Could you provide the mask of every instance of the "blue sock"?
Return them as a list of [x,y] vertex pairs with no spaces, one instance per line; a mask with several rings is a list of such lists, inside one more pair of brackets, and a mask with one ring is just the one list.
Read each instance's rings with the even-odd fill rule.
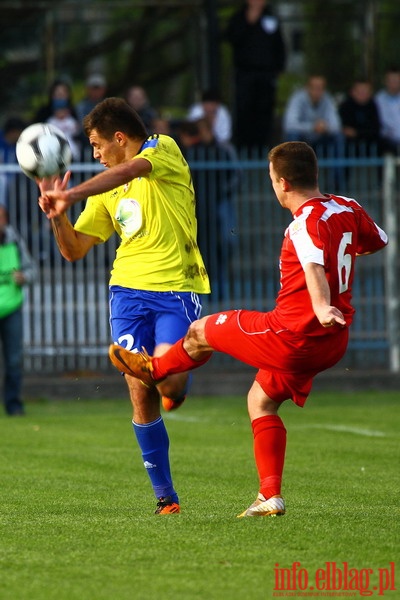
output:
[[173,502],[179,502],[177,494],[173,487],[168,453],[169,449],[169,441],[168,434],[161,416],[153,422],[146,424],[138,424],[132,422],[134,431],[139,445],[142,452],[143,461],[151,482],[156,498],[171,496]]

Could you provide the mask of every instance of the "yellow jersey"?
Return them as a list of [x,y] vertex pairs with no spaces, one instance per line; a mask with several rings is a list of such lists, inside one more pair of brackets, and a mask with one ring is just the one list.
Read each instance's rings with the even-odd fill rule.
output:
[[110,285],[153,291],[191,291],[202,294],[210,292],[209,280],[197,242],[197,221],[195,213],[195,198],[190,169],[177,144],[171,137],[164,135],[153,135],[146,140],[138,153],[132,160],[144,158],[152,164],[152,170],[148,175],[134,179],[130,182],[105,193],[89,197],[85,207],[74,226],[77,231],[97,237],[104,243],[116,231],[121,239],[111,272]]

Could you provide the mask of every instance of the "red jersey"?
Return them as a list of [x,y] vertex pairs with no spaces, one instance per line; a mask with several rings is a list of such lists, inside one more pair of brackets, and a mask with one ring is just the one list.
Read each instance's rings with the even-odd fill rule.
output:
[[354,309],[351,304],[355,258],[357,254],[372,253],[384,247],[388,243],[387,235],[355,200],[327,194],[325,198],[311,198],[301,205],[294,215],[294,219],[285,232],[280,258],[281,288],[271,317],[278,328],[299,331],[311,335],[326,335],[333,331],[322,326],[315,315],[305,281],[304,266],[311,262],[324,266],[331,293],[331,304],[342,312],[348,326],[352,320]]

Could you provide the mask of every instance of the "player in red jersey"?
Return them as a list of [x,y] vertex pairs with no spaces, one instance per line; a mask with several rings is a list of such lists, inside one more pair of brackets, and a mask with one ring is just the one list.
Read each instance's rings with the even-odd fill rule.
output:
[[208,361],[214,351],[223,352],[259,369],[248,395],[248,409],[253,431],[255,459],[260,481],[259,493],[254,503],[239,516],[262,516],[281,515],[285,513],[285,501],[280,493],[286,446],[286,431],[278,412],[281,402],[291,398],[298,406],[303,406],[311,390],[312,382],[316,374],[336,364],[344,355],[348,342],[348,331],[354,311],[350,301],[356,256],[373,253],[387,245],[387,236],[355,200],[321,193],[318,184],[318,165],[314,150],[304,142],[286,142],[269,151],[269,171],[273,189],[281,206],[291,211],[293,220],[286,230],[280,256],[281,287],[274,310],[267,312],[230,310],[207,316],[191,324],[187,334],[163,355],[156,358],[131,353],[117,346],[110,346],[110,357],[114,365],[151,386],[168,375],[196,368]]

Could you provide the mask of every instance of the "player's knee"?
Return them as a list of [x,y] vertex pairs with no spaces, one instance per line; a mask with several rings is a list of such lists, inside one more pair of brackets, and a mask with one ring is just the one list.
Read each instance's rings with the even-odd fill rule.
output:
[[276,415],[280,407],[280,404],[272,399],[266,394],[257,381],[255,381],[250,389],[247,397],[248,405],[248,410],[251,421],[259,417],[267,415]]
[[192,323],[191,324],[185,336],[184,341],[184,347],[186,350],[189,348],[197,347],[198,343],[198,334],[197,321],[196,321]]
[[202,336],[203,330],[204,332],[204,328],[202,325],[202,319],[192,322],[185,337],[189,342],[189,340],[195,342],[199,341]]

